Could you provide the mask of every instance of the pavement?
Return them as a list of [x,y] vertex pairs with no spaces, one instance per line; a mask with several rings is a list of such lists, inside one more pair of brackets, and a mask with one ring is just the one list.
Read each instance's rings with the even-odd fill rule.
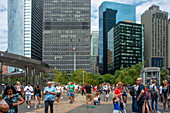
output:
[[[56,101],[54,104],[54,113],[80,113],[78,112],[83,113],[111,113],[113,112],[113,108],[112,101],[113,94],[110,94],[109,99],[109,101],[108,102],[104,102],[104,98],[103,97],[105,96],[101,95],[101,101],[100,105],[96,105],[94,109],[90,108],[86,108],[86,100],[85,96],[83,96],[79,94],[75,94],[75,102],[72,104],[69,103],[69,100],[66,93],[64,93],[64,98],[60,100],[60,105],[56,105]],[[44,113],[44,103],[42,100],[42,108],[36,108],[35,110],[34,105],[34,101],[32,101],[31,108],[32,109],[27,109],[27,108],[26,104],[24,104],[20,106],[19,107],[19,113]],[[130,97],[127,103],[127,105],[126,107],[127,113],[132,113],[131,99]],[[169,112],[165,112],[161,111],[163,109],[162,105],[164,104],[160,103],[159,104],[159,108],[161,113],[170,113],[170,110]],[[48,112],[50,113],[50,111]]]

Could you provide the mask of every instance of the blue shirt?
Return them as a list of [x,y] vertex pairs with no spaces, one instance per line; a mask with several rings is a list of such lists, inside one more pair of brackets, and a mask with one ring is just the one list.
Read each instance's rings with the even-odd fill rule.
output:
[[[136,93],[137,99],[143,89],[145,92],[145,86],[142,84],[140,84]],[[145,98],[144,93],[143,94],[141,97],[141,98]]]
[[118,102],[114,103],[116,102],[113,102],[114,108],[114,110],[120,110],[120,108]]
[[[50,93],[47,93],[45,99],[45,101],[54,101],[54,95]],[[46,93],[46,91],[55,92],[56,92],[56,91],[55,87],[53,87],[49,88],[48,85],[46,88],[45,86],[44,93]]]

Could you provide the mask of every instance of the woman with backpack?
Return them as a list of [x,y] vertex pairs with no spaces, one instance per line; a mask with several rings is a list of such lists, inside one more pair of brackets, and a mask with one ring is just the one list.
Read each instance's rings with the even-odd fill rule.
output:
[[166,112],[166,103],[168,103],[168,108],[170,108],[170,101],[169,103],[170,100],[168,100],[168,96],[170,95],[170,88],[168,87],[170,87],[167,80],[164,80],[163,82],[164,84],[162,92],[163,90],[163,108]]

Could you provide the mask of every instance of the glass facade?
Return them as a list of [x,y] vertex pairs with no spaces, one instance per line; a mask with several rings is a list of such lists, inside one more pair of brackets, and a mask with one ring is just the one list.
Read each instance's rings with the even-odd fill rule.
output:
[[99,32],[97,31],[93,31],[91,37],[91,72],[95,74],[99,73],[98,72],[98,55],[99,43],[98,45],[99,41]]
[[[104,74],[108,73],[108,67],[110,67],[110,65],[108,65],[108,61],[111,59],[108,59],[109,54],[111,56],[113,50],[112,49],[111,51],[112,47],[108,47],[108,42],[112,41],[114,40],[108,40],[108,32],[120,21],[130,20],[134,22],[136,22],[136,10],[134,5],[130,5],[117,3],[113,2],[103,2],[99,8],[99,62],[100,74]],[[110,42],[112,43],[114,42]]]
[[143,57],[144,47],[144,25],[134,23],[126,22],[119,22],[114,28],[114,71],[119,70],[122,65],[126,68],[127,67],[131,67],[131,66],[139,63],[144,61],[144,55]]
[[[43,33],[42,35],[43,29],[42,31],[43,25],[43,0],[8,0],[8,52],[24,56],[32,58],[38,60],[42,60],[42,39]],[[13,71],[15,69],[10,67],[9,68],[9,72]]]
[[[43,35],[43,61],[47,63],[51,66],[52,69],[56,69],[60,71],[66,71],[70,74],[70,71],[74,71],[74,54],[76,54],[76,69],[80,68],[85,70],[90,72],[90,29],[91,13],[90,15],[91,9],[91,1],[89,0],[44,0],[44,14],[43,25],[44,23],[43,30],[44,30]],[[75,46],[76,50],[74,52],[73,49]]]
[[24,55],[24,40],[23,36],[24,32],[24,0],[8,0],[8,52],[13,53],[20,55]]

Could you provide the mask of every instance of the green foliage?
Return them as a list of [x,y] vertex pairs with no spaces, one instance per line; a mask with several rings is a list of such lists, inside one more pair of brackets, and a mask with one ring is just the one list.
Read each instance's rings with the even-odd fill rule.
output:
[[169,74],[169,70],[164,67],[163,67],[160,73],[161,77],[161,84],[164,80],[168,79]]
[[53,81],[59,83],[64,84],[68,84],[69,80],[69,76],[68,76],[66,71],[61,72],[56,70],[54,70],[53,73],[55,73]]
[[91,73],[87,72],[83,69],[79,69],[76,71],[71,72],[70,79],[66,71],[62,72],[59,71],[55,70],[52,72],[55,73],[53,81],[56,82],[63,83],[61,84],[66,84],[70,81],[74,82],[76,84],[83,84],[83,70],[84,72],[84,84],[88,83],[89,84],[94,86],[99,85],[105,82],[108,83],[113,84],[113,83],[115,84],[121,81],[123,83],[132,85],[140,75],[140,71],[143,67],[144,63],[138,63],[140,64],[132,65],[131,67],[123,68],[125,67],[121,66],[120,70],[117,70],[114,75],[110,74],[101,75],[99,74],[95,75]]

